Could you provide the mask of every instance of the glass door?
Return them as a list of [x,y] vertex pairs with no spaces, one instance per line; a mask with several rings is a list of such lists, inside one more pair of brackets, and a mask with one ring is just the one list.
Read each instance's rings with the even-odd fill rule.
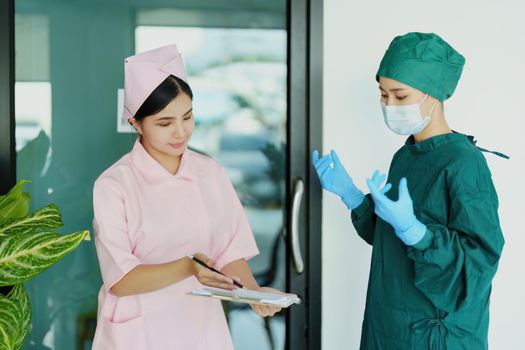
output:
[[[194,93],[194,108],[196,119],[196,127],[190,142],[190,147],[219,161],[226,169],[248,216],[260,253],[249,262],[259,284],[286,291],[286,257],[284,235],[286,157],[287,111],[287,56],[286,3],[282,1],[273,1],[273,11],[265,16],[257,11],[249,11],[247,1],[238,14],[226,9],[201,9],[198,1],[193,3],[194,9],[163,8],[138,10],[135,32],[135,53],[176,42],[184,57],[189,81]],[[270,319],[264,319],[256,315],[247,304],[223,303],[236,349],[284,349],[286,333],[286,311]]]
[[[323,40],[314,41],[309,29],[323,22],[310,20],[313,12],[319,20],[322,1],[248,0],[237,1],[197,0],[190,1],[90,0],[8,0],[14,7],[14,124],[16,150],[16,178],[2,179],[2,187],[19,179],[31,180],[26,189],[30,191],[32,210],[54,202],[62,211],[64,222],[63,233],[92,228],[92,185],[99,174],[131,149],[136,136],[120,118],[123,60],[127,56],[166,44],[176,43],[184,57],[190,85],[194,91],[194,108],[197,126],[189,147],[216,159],[225,166],[248,216],[261,253],[249,262],[260,284],[298,293],[304,301],[270,319],[263,319],[241,304],[225,303],[224,307],[236,349],[315,349],[320,347],[320,217],[319,192],[310,190],[309,149],[320,145],[320,102],[320,85],[319,60]],[[86,243],[51,268],[27,283],[33,310],[33,327],[24,349],[90,349],[96,323],[97,296],[101,281],[94,244]],[[8,125],[9,113],[0,115],[0,125]],[[12,157],[2,151],[2,160]],[[1,89],[2,98],[11,92]]]

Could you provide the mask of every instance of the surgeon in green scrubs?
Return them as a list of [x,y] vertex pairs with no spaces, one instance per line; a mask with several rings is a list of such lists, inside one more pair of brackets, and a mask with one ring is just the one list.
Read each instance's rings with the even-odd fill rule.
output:
[[424,33],[408,33],[393,40],[382,59],[376,76],[381,93],[381,106],[387,127],[397,134],[408,136],[406,143],[394,154],[387,177],[377,171],[367,181],[368,191],[366,195],[356,187],[334,151],[321,157],[317,151],[313,151],[312,160],[323,188],[338,195],[351,212],[352,222],[359,235],[373,247],[366,306],[363,323],[360,349],[373,350],[480,350],[488,348],[489,302],[492,284],[504,243],[498,216],[498,199],[485,158],[473,137],[452,131],[445,119],[443,102],[452,96],[460,77],[465,58],[437,35]]

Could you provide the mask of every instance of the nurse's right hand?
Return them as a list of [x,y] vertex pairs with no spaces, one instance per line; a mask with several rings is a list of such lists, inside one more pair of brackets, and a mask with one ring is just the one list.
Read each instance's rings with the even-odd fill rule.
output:
[[[212,271],[193,261],[192,261],[192,273],[198,280],[202,284],[207,286],[225,289],[232,290],[239,289],[233,282],[232,278],[220,274]],[[201,253],[197,253],[192,255],[201,260],[209,266],[213,268],[214,262],[205,255]],[[235,279],[240,282],[237,278]]]
[[319,158],[319,152],[315,149],[312,154],[312,163],[315,168],[321,184],[324,189],[333,193],[341,197],[348,209],[353,209],[359,206],[364,201],[364,194],[354,185],[353,181],[340,161],[335,151],[332,150],[330,153]]

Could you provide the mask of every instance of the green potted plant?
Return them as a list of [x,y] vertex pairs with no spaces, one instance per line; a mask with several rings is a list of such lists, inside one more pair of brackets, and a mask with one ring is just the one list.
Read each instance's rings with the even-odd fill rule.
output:
[[52,204],[29,214],[29,194],[23,191],[23,185],[29,181],[22,180],[10,190],[7,194],[0,196],[0,350],[14,350],[21,349],[30,330],[31,324],[31,304],[23,283],[45,270],[72,251],[84,240],[90,240],[89,231],[85,230],[65,235],[53,231],[63,226],[60,211],[56,205]]

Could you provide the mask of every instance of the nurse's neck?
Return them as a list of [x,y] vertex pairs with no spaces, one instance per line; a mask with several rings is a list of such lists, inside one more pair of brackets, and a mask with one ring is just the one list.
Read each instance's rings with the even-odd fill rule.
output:
[[157,159],[157,160],[167,171],[173,175],[175,175],[178,171],[180,167],[182,155],[180,155],[175,157],[173,156],[166,156],[166,159],[165,159],[161,161]]
[[444,114],[443,105],[442,103],[438,103],[432,112],[430,122],[425,129],[421,132],[417,134],[413,135],[415,143],[421,142],[429,138],[436,136],[453,132],[446,121]]

